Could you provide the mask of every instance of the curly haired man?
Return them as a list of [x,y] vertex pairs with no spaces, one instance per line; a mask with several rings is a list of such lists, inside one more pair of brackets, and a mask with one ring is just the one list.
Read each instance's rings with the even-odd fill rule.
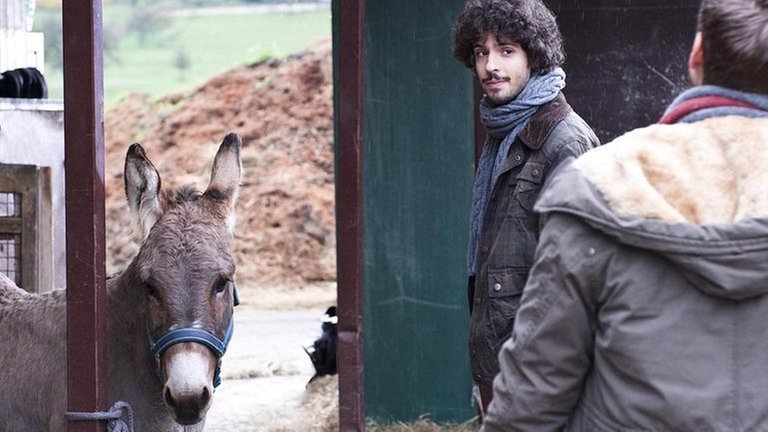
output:
[[467,269],[469,278],[468,289],[471,316],[469,349],[473,376],[484,413],[491,399],[493,378],[499,371],[497,356],[502,344],[509,337],[539,237],[539,217],[532,208],[548,175],[560,161],[583,153],[600,143],[591,129],[571,108],[560,91],[565,87],[565,73],[560,67],[565,59],[561,35],[553,15],[540,0],[469,0],[455,23],[453,34],[454,56],[473,72],[485,94],[480,105],[480,114],[487,136],[477,168],[473,191]]

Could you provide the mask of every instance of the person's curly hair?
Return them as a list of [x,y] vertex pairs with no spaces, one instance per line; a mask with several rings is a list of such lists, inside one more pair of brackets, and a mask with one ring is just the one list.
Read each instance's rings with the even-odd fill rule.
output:
[[468,0],[453,29],[453,56],[471,69],[475,65],[474,46],[486,33],[494,34],[499,41],[518,43],[526,53],[533,74],[546,73],[565,62],[562,37],[552,13],[540,0]]

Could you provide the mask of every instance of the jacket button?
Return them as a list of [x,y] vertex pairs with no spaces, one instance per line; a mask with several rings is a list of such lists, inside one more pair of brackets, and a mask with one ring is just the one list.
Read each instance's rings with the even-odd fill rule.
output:
[[481,249],[481,254],[483,255],[487,255],[489,251],[488,247],[487,246],[483,246]]
[[493,287],[494,291],[500,291],[502,287],[503,286],[499,283],[495,283]]
[[519,155],[516,155],[515,158],[516,161],[519,161],[523,158]]
[[540,173],[541,172],[537,169],[535,169],[532,171],[532,175],[534,176],[538,176]]

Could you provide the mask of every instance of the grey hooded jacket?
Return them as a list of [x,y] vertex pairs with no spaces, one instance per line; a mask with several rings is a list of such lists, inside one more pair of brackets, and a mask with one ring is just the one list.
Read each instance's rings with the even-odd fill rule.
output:
[[535,208],[546,218],[534,265],[525,288],[511,338],[504,345],[499,356],[501,371],[494,383],[494,398],[485,420],[483,431],[697,431],[768,431],[768,169],[768,121],[725,116],[696,123],[642,128],[591,152],[562,168],[547,184]]

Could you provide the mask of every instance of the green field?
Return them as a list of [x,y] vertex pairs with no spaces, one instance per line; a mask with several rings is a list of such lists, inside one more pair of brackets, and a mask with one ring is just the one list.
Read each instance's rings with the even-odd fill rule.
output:
[[[124,6],[112,6],[105,9],[105,34],[118,28],[115,46],[105,56],[104,78],[105,82],[105,100],[108,105],[130,93],[141,92],[157,97],[173,92],[190,89],[204,82],[214,75],[235,66],[247,64],[268,58],[286,56],[304,49],[315,40],[331,35],[331,11],[292,13],[251,13],[236,15],[211,15],[192,17],[171,17],[162,30],[150,34],[142,45],[137,34],[124,29],[128,8]],[[62,72],[51,65],[46,65],[46,75],[51,99],[62,97]],[[176,67],[182,49],[188,60],[188,67],[183,71]],[[45,14],[53,11],[39,11]]]

